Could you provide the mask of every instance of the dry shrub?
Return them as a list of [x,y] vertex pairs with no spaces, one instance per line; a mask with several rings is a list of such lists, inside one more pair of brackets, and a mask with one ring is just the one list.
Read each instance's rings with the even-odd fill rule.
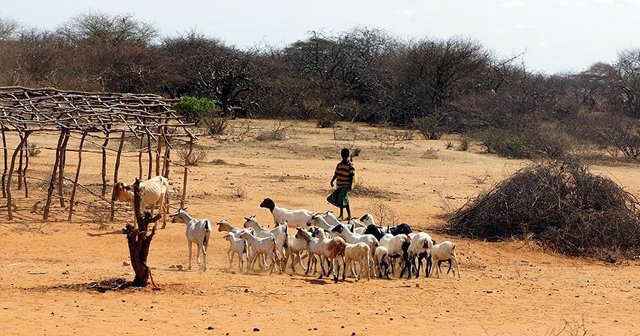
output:
[[259,141],[282,141],[288,139],[288,134],[291,130],[293,126],[292,125],[288,126],[281,126],[283,125],[279,122],[275,124],[273,129],[267,131],[263,131],[258,134],[256,138]]
[[245,187],[243,186],[236,186],[233,190],[233,194],[234,198],[243,199],[245,199],[247,195],[247,191]]
[[369,186],[363,181],[354,185],[353,189],[351,193],[352,195],[363,196],[374,198],[388,198],[395,193],[388,191],[384,190],[377,187]]
[[459,151],[467,151],[469,148],[469,144],[470,140],[468,137],[464,136],[461,140],[459,145],[458,148]]
[[377,224],[381,226],[394,226],[400,223],[396,213],[388,206],[386,202],[380,201],[375,201],[370,203],[367,207],[376,220]]
[[617,256],[632,257],[640,253],[640,217],[637,199],[606,177],[592,175],[584,165],[576,161],[554,162],[535,164],[519,171],[511,177],[501,182],[488,192],[477,197],[452,214],[445,229],[450,233],[479,239],[494,240],[530,237],[555,251],[574,256],[598,257],[613,262]]
[[228,125],[228,118],[223,117],[211,116],[207,116],[202,118],[201,122],[206,128],[210,136],[220,135],[224,134],[225,131]]
[[37,143],[28,143],[28,153],[29,157],[34,157],[38,156],[41,152],[41,149],[39,148]]
[[438,150],[434,148],[428,148],[422,155],[422,157],[426,159],[432,159],[430,160],[437,159],[438,159]]
[[425,140],[437,140],[441,137],[444,130],[441,124],[443,117],[434,115],[432,116],[426,116],[417,118],[413,120],[413,127],[423,136]]
[[205,147],[198,145],[193,145],[193,151],[189,157],[189,146],[182,146],[177,149],[178,155],[182,162],[184,162],[186,166],[196,166],[205,161],[208,155],[209,150]]

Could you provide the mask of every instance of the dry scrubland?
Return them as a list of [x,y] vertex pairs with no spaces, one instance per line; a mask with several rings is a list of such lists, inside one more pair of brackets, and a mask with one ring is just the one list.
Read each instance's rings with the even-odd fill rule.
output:
[[[161,290],[142,289],[100,293],[95,291],[61,288],[116,277],[133,278],[131,267],[122,264],[129,258],[124,235],[89,237],[85,233],[117,230],[133,217],[123,210],[115,224],[98,224],[104,217],[102,204],[78,206],[83,213],[70,225],[61,211],[52,213],[59,222],[41,223],[41,215],[29,213],[33,200],[18,203],[17,223],[0,222],[0,327],[3,335],[61,335],[78,334],[111,335],[137,334],[182,335],[225,335],[258,334],[325,335],[383,335],[395,334],[474,335],[640,335],[640,269],[637,260],[614,265],[551,254],[528,242],[487,243],[457,238],[462,279],[375,280],[335,284],[300,275],[239,274],[227,270],[226,243],[215,230],[210,245],[210,271],[179,271],[170,266],[187,264],[187,251],[183,224],[171,224],[155,236],[148,263]],[[454,137],[437,141],[411,140],[399,142],[390,140],[401,133],[345,124],[336,130],[316,128],[313,123],[282,123],[289,137],[282,141],[256,141],[258,133],[274,129],[274,121],[236,121],[226,141],[202,137],[200,144],[208,149],[208,155],[198,166],[192,167],[188,190],[188,210],[197,217],[226,218],[240,226],[243,216],[256,214],[263,225],[272,223],[268,210],[257,207],[262,199],[269,196],[282,206],[323,211],[330,209],[325,199],[331,174],[343,146],[353,145],[363,150],[355,162],[361,180],[370,191],[352,197],[354,214],[387,212],[416,227],[431,231],[443,222],[442,215],[528,163],[482,154],[473,145],[467,153],[446,148],[447,142],[458,143]],[[634,194],[640,195],[640,170],[637,165],[591,166],[592,171],[610,176]],[[81,182],[99,182],[99,156],[85,155]],[[32,175],[45,177],[52,163],[51,151],[44,151],[32,160]],[[137,159],[128,159],[120,178],[131,181],[137,174]],[[31,182],[34,201],[44,196],[43,183]],[[55,146],[55,137],[32,139],[41,146]],[[181,168],[173,166],[174,187],[181,185]],[[68,176],[73,170],[75,155],[68,157]],[[82,201],[92,200],[86,193],[79,194]],[[434,233],[435,240],[451,238]]]

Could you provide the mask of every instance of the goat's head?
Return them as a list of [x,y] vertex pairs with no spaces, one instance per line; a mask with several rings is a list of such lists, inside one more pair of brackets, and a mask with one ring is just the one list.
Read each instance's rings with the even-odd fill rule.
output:
[[260,205],[261,208],[266,208],[270,210],[271,212],[275,208],[275,204],[274,201],[269,198],[265,198]]
[[315,228],[312,234],[312,237],[319,238],[319,239],[323,239],[324,237],[324,230],[321,228]]
[[331,229],[331,233],[332,232],[342,233],[344,231],[344,227],[340,224]]
[[182,219],[180,215],[183,213],[186,214],[186,212],[187,208],[179,208],[176,212],[170,215],[172,224],[173,223],[176,223],[182,221]]
[[251,225],[257,225],[258,223],[256,217],[256,215],[251,215],[253,216],[245,217],[243,218],[246,220],[243,226],[245,228],[249,228],[253,226]]
[[112,200],[117,201],[125,202],[129,200],[129,191],[131,190],[131,186],[128,185],[122,182],[116,182],[113,187]]
[[216,223],[218,226],[218,232],[221,232],[226,230],[223,230],[223,226],[228,226],[229,224],[229,223],[226,219],[222,219]]
[[295,238],[298,239],[304,239],[305,241],[309,241],[310,236],[308,232],[306,232],[303,228],[298,227],[296,230]]
[[321,215],[322,214],[312,214],[311,218],[307,221],[306,225],[309,227],[310,227],[316,223],[318,219]]

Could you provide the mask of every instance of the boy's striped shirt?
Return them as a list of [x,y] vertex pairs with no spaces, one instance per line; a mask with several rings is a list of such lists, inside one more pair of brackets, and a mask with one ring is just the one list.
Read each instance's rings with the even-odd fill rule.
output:
[[351,183],[351,178],[355,173],[355,168],[350,161],[346,162],[342,161],[336,166],[335,174],[337,178],[337,187],[345,186],[349,186]]

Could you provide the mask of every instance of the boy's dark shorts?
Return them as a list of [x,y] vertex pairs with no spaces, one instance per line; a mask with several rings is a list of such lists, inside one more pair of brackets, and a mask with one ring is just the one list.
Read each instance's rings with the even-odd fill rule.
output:
[[327,197],[327,201],[333,205],[337,207],[343,207],[347,205],[349,205],[349,198],[348,194],[349,192],[349,187],[345,186],[341,187],[338,187],[332,194]]

